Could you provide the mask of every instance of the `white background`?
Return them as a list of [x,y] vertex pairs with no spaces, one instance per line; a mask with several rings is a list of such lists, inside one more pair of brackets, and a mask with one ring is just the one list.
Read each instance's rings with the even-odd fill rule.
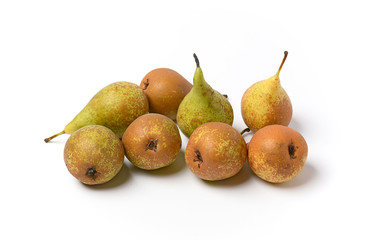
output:
[[[377,16],[372,1],[157,1],[0,1],[0,101],[1,107],[0,160],[0,239],[280,239],[376,239],[376,161],[376,95],[377,41],[376,28]],[[205,182],[195,177],[184,164],[184,152],[188,139],[183,136],[182,152],[174,165],[163,169],[149,172],[134,168],[126,158],[125,165],[117,177],[105,185],[90,187],[82,184],[69,174],[63,161],[63,151],[68,135],[62,136],[46,145],[42,139],[60,131],[86,104],[97,91],[114,81],[128,81],[138,84],[147,72],[158,67],[173,68],[191,82],[195,70],[194,51],[198,56],[207,81],[214,89],[229,95],[235,114],[234,127],[240,131],[246,127],[241,118],[240,100],[245,90],[255,82],[269,77],[276,73],[286,49],[290,53],[280,76],[282,84],[290,96],[294,110],[291,126],[306,138],[309,148],[307,163],[298,177],[284,184],[270,184],[257,178],[246,165],[239,174],[230,179],[217,182]],[[248,134],[244,137],[249,141],[252,135]]]

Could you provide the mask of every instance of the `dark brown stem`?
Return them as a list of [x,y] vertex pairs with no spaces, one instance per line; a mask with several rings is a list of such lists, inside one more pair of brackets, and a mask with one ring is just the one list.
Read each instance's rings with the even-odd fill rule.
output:
[[54,138],[60,135],[65,134],[65,133],[64,129],[63,131],[52,136],[48,138],[44,139],[44,140],[46,143],[53,139]]
[[240,134],[242,135],[247,132],[250,132],[250,130],[251,129],[247,128],[243,130],[243,132],[242,130]]
[[196,54],[194,52],[193,56],[194,56],[197,67],[198,68],[200,68],[199,60]]
[[228,95],[226,94],[221,94],[226,98],[228,98]]

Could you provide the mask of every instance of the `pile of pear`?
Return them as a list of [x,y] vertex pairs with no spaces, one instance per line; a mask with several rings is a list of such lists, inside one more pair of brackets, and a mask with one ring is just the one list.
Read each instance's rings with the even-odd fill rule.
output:
[[[206,181],[217,181],[235,176],[243,167],[247,159],[251,169],[257,176],[266,181],[276,183],[286,182],[297,176],[303,167],[307,157],[307,145],[300,133],[288,127],[292,117],[292,104],[287,94],[281,85],[279,75],[289,52],[285,52],[283,60],[276,74],[268,79],[257,82],[247,89],[242,98],[241,105],[241,113],[244,121],[248,128],[241,133],[232,127],[234,116],[233,109],[227,97],[214,89],[206,82],[198,57],[194,54],[196,68],[192,84],[176,71],[168,68],[157,68],[146,74],[139,85],[128,82],[115,82],[101,89],[61,132],[45,139],[46,143],[63,134],[71,134],[65,145],[64,158],[68,171],[82,183],[90,185],[102,184],[114,178],[123,166],[125,156],[135,167],[149,171],[172,165],[178,157],[182,145],[182,141],[179,129],[189,139],[185,151],[185,162],[194,175]],[[242,134],[250,130],[255,133],[247,145]]]

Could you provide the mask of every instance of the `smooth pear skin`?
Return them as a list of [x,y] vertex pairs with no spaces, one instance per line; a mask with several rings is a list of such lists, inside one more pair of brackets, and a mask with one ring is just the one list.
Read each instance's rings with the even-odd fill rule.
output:
[[202,125],[195,130],[189,139],[185,153],[185,161],[190,170],[199,178],[210,181],[215,181],[229,178],[235,175],[242,169],[247,157],[247,146],[244,139],[239,132],[228,124],[217,122],[210,122]]
[[70,173],[81,182],[85,184],[92,185],[101,184],[107,182],[117,175],[124,163],[124,151],[123,146],[119,138],[109,129],[103,126],[95,125],[91,125],[82,128],[76,131],[70,136],[65,145],[64,152],[64,161]]
[[111,129],[120,139],[129,125],[138,117],[149,112],[148,100],[142,89],[137,84],[126,82],[115,82],[105,87],[96,94],[76,117],[65,127],[64,132],[70,134],[84,126],[91,125],[101,125]]
[[231,125],[233,124],[233,110],[231,105],[227,99],[221,94],[215,90],[205,81],[202,70],[199,65],[199,62],[196,57],[197,63],[197,67],[194,75],[193,86],[191,90],[182,101],[178,109],[177,116],[177,123],[182,132],[188,137],[190,137],[194,130],[201,125],[208,122],[222,122]]
[[[290,123],[292,116],[292,105],[288,95],[281,85],[279,75],[282,64],[279,70],[274,76],[273,76],[265,80],[257,82],[247,89],[244,94],[241,101],[241,111],[243,119],[246,125],[254,132],[268,125],[278,124],[286,126]],[[284,63],[286,55],[282,63]]]
[[248,156],[249,166],[257,176],[266,181],[273,183],[282,183],[290,180],[297,176],[304,166],[308,153],[308,147],[306,142],[302,135],[296,131],[288,127],[280,125],[270,125],[261,129],[255,133],[250,142],[248,148]]
[[189,93],[192,88],[192,84],[185,79],[182,75],[171,69],[167,68],[159,68],[151,71],[145,76],[140,84],[140,86],[144,91],[148,98],[149,104],[149,113],[158,113],[166,116],[172,119],[172,120],[176,120],[177,111],[180,104],[184,97]]
[[124,146],[127,159],[136,166],[142,169],[149,170],[159,169],[160,168],[165,167],[173,163],[176,159],[181,148],[182,142],[178,128],[174,122],[169,118],[161,114],[149,113],[151,114],[146,114],[136,119],[127,129],[122,137],[122,141]]

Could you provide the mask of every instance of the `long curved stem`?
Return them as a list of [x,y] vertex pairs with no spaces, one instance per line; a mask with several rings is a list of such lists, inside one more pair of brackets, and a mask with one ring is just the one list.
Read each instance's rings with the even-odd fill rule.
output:
[[65,133],[64,129],[63,131],[52,136],[48,138],[44,139],[44,140],[46,143],[53,139],[54,138],[60,135],[65,134]]
[[288,55],[288,51],[285,51],[284,53],[284,57],[280,66],[276,75],[279,76],[281,70],[283,66]]

